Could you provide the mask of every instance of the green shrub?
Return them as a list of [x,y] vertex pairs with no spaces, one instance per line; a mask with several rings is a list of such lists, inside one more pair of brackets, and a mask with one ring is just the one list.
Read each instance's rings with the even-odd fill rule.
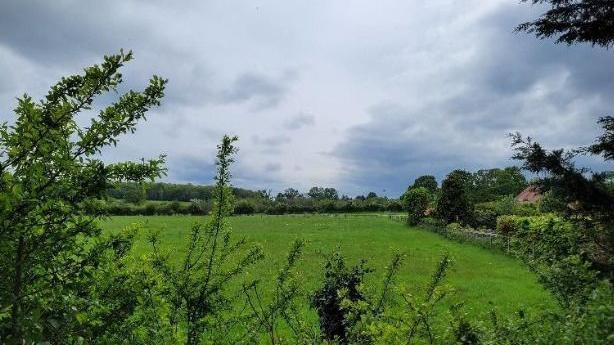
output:
[[567,209],[567,205],[565,201],[561,198],[557,196],[551,191],[544,193],[543,198],[539,201],[538,206],[540,212],[545,213],[564,213]]
[[366,267],[364,261],[353,267],[347,267],[344,259],[338,251],[329,256],[325,265],[324,278],[323,285],[314,294],[311,300],[311,304],[316,310],[319,316],[321,330],[326,339],[344,344],[348,344],[348,329],[352,327],[348,322],[348,310],[343,308],[342,303],[345,300],[352,302],[364,301],[366,298],[360,288],[365,275],[373,270]]
[[212,207],[212,203],[213,202],[202,199],[194,199],[190,200],[190,213],[194,215],[208,215]]
[[[133,290],[137,296],[121,298],[125,273],[124,261],[132,243],[132,235],[120,233],[102,237],[98,220],[102,213],[92,207],[91,200],[103,198],[108,187],[118,181],[140,182],[160,177],[164,170],[164,158],[138,162],[107,163],[101,156],[125,134],[133,133],[148,111],[159,104],[164,94],[166,81],[154,75],[143,92],[131,90],[114,99],[106,98],[105,105],[97,110],[100,95],[119,91],[122,80],[121,67],[132,59],[132,52],[105,56],[103,63],[85,68],[81,74],[64,77],[38,102],[26,94],[18,99],[11,125],[0,124],[0,252],[0,343],[18,344],[53,343],[67,344],[105,342],[103,338],[111,333],[117,336],[126,335],[121,327],[129,325],[144,290]],[[78,117],[82,112],[90,115],[86,125]],[[94,216],[87,215],[93,210]]]
[[385,207],[386,211],[391,212],[398,212],[403,211],[403,205],[401,201],[402,200],[391,200]]
[[255,209],[254,205],[250,202],[246,200],[239,200],[234,207],[234,214],[243,215],[249,215],[254,213]]
[[516,202],[514,209],[512,214],[522,216],[535,216],[540,214],[543,213],[539,208],[537,203],[522,203]]
[[432,230],[443,228],[445,228],[446,224],[444,221],[438,218],[428,217],[422,218],[421,225],[428,228]]
[[150,202],[146,204],[143,210],[143,214],[146,215],[154,215],[158,214],[158,209],[155,203],[152,203]]
[[473,221],[473,225],[479,228],[483,228],[492,229],[496,228],[497,224],[497,217],[500,215],[497,211],[495,206],[491,203],[482,203],[475,205]]
[[454,222],[456,223],[451,223],[447,225],[446,226],[446,231],[449,233],[460,233],[464,231],[464,227],[459,223]]
[[404,196],[403,202],[405,210],[408,212],[408,223],[411,225],[417,225],[424,216],[432,199],[431,195],[427,189],[423,187],[419,187],[417,188],[413,188],[406,192]]
[[[233,240],[226,219],[232,214],[234,198],[230,186],[230,168],[236,149],[233,144],[238,138],[225,136],[218,148],[216,165],[217,169],[215,191],[216,196],[211,217],[209,217],[206,224],[197,223],[193,225],[181,265],[174,265],[168,252],[161,250],[159,234],[153,233],[148,237],[152,250],[148,258],[151,267],[161,278],[160,297],[169,303],[169,313],[159,315],[167,317],[174,330],[173,336],[188,345],[207,343],[220,343],[216,340],[206,339],[206,336],[220,337],[226,334],[219,328],[217,334],[210,334],[211,320],[216,320],[220,326],[225,323],[221,312],[228,309],[231,302],[228,298],[229,282],[244,275],[247,268],[264,258],[260,246],[250,245],[245,239]],[[170,211],[181,210],[179,202],[167,205]]]
[[502,215],[497,218],[496,225],[496,229],[497,233],[503,235],[508,236],[517,233],[521,222],[524,218],[519,216],[509,215]]
[[507,196],[499,199],[500,200],[481,203],[475,205],[473,223],[475,227],[480,228],[495,229],[497,225],[497,217],[505,215],[531,216],[538,215],[540,211],[537,204],[529,203],[521,203],[515,200],[514,196]]

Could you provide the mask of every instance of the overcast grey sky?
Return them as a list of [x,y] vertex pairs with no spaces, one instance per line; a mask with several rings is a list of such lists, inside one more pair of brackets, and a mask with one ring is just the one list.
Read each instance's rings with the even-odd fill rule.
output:
[[512,32],[516,25],[541,13],[540,9],[514,0],[240,1],[126,1],[48,1],[4,0],[0,5],[0,119],[11,121],[16,96],[26,92],[39,99],[58,78],[101,60],[102,55],[132,48],[136,59],[125,67],[126,88],[142,88],[153,73],[170,79],[163,106],[151,112],[148,121],[140,125],[136,135],[124,138],[116,148],[104,153],[108,161],[168,155],[169,182],[211,183],[215,146],[224,133],[238,135],[240,151],[235,168],[235,186],[279,190],[288,186],[303,190],[315,185],[333,186],[351,195],[372,191],[397,196],[417,176],[430,173],[440,178],[456,167],[470,170],[511,165],[508,133],[517,130],[550,146],[571,147],[590,143],[599,132],[594,120],[614,110],[614,51],[582,45],[570,47]]

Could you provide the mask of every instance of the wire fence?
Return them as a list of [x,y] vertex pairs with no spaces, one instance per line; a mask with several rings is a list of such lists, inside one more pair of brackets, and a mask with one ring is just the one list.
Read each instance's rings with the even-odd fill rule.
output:
[[[420,227],[442,235],[447,238],[461,242],[467,242],[477,244],[481,246],[500,249],[508,253],[511,251],[511,237],[497,233],[493,230],[480,230],[456,229],[452,230],[444,226],[438,226],[431,225]],[[388,218],[393,221],[401,223],[407,223],[408,215],[396,215],[388,215]]]

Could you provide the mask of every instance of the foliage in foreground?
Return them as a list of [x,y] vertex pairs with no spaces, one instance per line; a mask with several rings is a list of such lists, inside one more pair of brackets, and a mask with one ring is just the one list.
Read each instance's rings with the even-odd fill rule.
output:
[[[233,160],[232,156],[236,150],[233,143],[238,138],[225,136],[218,148],[217,160],[218,172],[216,176],[215,201],[212,212],[212,216],[206,225],[196,223],[192,229],[186,254],[180,266],[176,266],[170,259],[170,255],[162,253],[159,247],[159,241],[155,235],[149,238],[153,249],[152,262],[154,270],[160,272],[161,296],[170,303],[170,323],[174,329],[185,328],[185,343],[190,345],[200,343],[204,337],[204,333],[213,328],[222,333],[224,330],[221,326],[219,316],[223,310],[230,308],[231,302],[225,294],[229,282],[242,274],[247,268],[263,257],[261,249],[255,246],[248,249],[246,240],[233,241],[229,232],[226,218],[233,213],[232,193],[229,186],[231,176],[229,168]],[[176,332],[172,335],[178,339],[182,337]]]
[[586,42],[605,47],[610,47],[614,42],[614,23],[612,19],[614,16],[614,5],[611,1],[605,0],[521,0],[524,2],[531,2],[534,4],[546,4],[551,7],[538,19],[519,25],[516,30],[533,33],[540,38],[557,37],[556,42],[569,44]]
[[92,339],[115,327],[133,313],[135,295],[112,283],[126,276],[124,258],[131,244],[130,237],[124,235],[102,236],[95,222],[97,215],[88,214],[88,203],[103,196],[112,181],[124,180],[137,181],[158,177],[163,171],[161,158],[139,163],[106,164],[96,157],[106,147],[115,145],[120,135],[134,132],[137,123],[145,119],[146,112],[161,102],[166,81],[154,75],[143,92],[130,91],[120,96],[116,102],[101,110],[86,128],[78,126],[75,118],[79,112],[91,109],[94,99],[101,94],[116,91],[123,78],[119,70],[133,55],[122,51],[119,55],[106,56],[102,64],[86,68],[83,74],[66,77],[52,87],[44,99],[36,103],[27,94],[18,99],[15,125],[2,124],[0,129],[0,277],[0,343],[17,343],[48,340],[67,343],[73,339]]

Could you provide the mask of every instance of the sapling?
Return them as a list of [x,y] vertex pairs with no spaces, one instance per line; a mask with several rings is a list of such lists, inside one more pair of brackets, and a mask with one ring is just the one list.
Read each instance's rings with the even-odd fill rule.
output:
[[249,246],[245,238],[233,241],[231,235],[227,218],[233,213],[233,198],[230,182],[231,177],[230,166],[234,162],[233,155],[237,152],[234,144],[236,137],[224,136],[217,152],[217,174],[215,178],[214,202],[210,218],[206,224],[196,223],[192,228],[185,255],[179,266],[172,262],[169,255],[160,249],[158,236],[152,235],[149,240],[152,246],[152,264],[163,277],[164,294],[171,305],[171,321],[175,326],[177,336],[181,338],[181,332],[185,329],[185,343],[191,345],[199,343],[206,331],[220,326],[219,316],[222,311],[232,307],[225,293],[229,290],[228,283],[244,273],[247,268],[264,257],[260,246]]

